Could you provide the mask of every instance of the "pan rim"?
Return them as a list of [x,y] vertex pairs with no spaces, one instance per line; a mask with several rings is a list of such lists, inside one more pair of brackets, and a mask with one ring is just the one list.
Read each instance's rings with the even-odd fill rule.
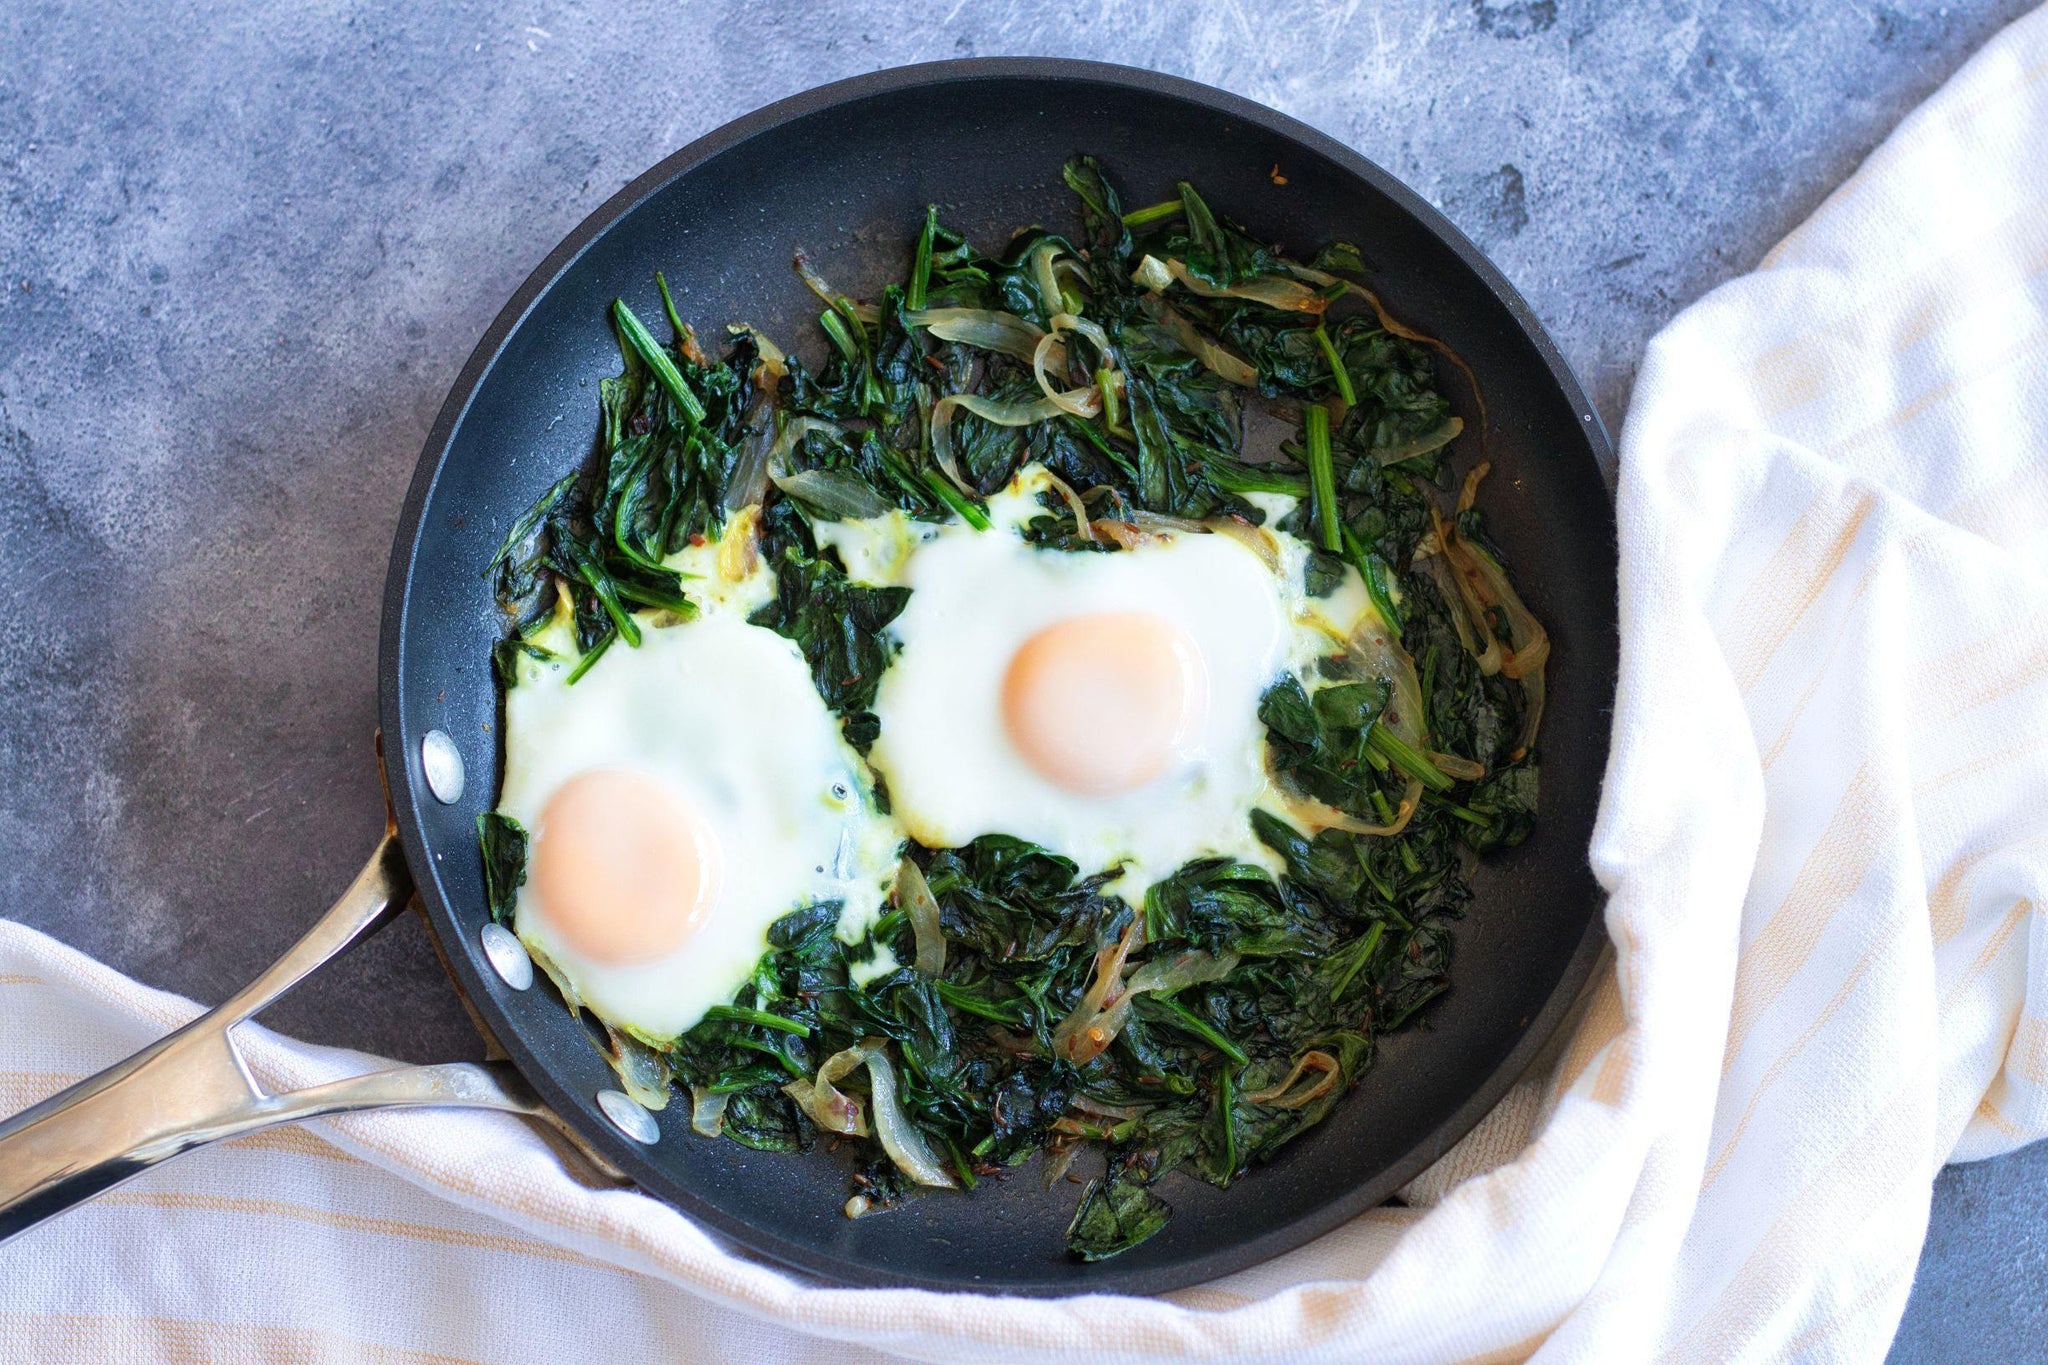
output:
[[404,726],[404,635],[425,511],[475,397],[532,311],[593,244],[672,182],[761,134],[834,107],[907,90],[999,79],[1102,85],[1189,103],[1259,127],[1329,161],[1384,196],[1451,251],[1501,305],[1540,358],[1559,394],[1580,417],[1587,455],[1601,469],[1613,463],[1613,444],[1581,385],[1526,301],[1469,239],[1420,195],[1360,153],[1293,117],[1200,82],[1111,63],[1062,58],[978,57],[894,67],[825,84],[768,104],[700,136],[630,181],[581,221],[525,279],[486,329],[456,377],[425,442],[400,513],[386,580],[379,649],[379,721],[400,761],[386,767],[397,830],[421,900],[465,995],[535,1090],[642,1189],[744,1250],[837,1284],[1047,1297],[1109,1292],[1155,1294],[1206,1282],[1297,1248],[1382,1203],[1474,1128],[1542,1054],[1577,1002],[1607,945],[1603,897],[1596,893],[1583,934],[1549,994],[1500,1063],[1435,1129],[1377,1176],[1290,1222],[1182,1261],[1119,1272],[1116,1260],[1082,1267],[1070,1281],[987,1284],[908,1273],[870,1265],[776,1235],[710,1204],[661,1174],[644,1149],[617,1134],[534,1053],[495,998],[474,944],[467,943],[424,832],[427,795],[412,752],[419,738]]

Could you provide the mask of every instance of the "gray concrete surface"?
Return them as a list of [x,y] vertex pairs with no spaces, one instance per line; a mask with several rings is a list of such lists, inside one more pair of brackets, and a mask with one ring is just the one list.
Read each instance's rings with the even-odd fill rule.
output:
[[[418,446],[459,363],[515,284],[576,221],[647,164],[728,118],[811,85],[890,64],[974,54],[1049,53],[1121,61],[1202,79],[1281,108],[1364,150],[1444,207],[1525,291],[1615,423],[1643,340],[1679,307],[1754,261],[2025,0],[1810,4],[1797,0],[1403,0],[1387,4],[950,3],[433,4],[386,7],[346,0],[78,5],[15,0],[0,8],[0,878],[0,908],[157,985],[215,1000],[277,952],[355,869],[381,818],[371,757],[376,631],[388,538]],[[2048,1348],[2048,1155],[2038,1151],[1943,1176],[1923,1272],[1894,1359],[2039,1360]],[[274,1015],[284,1029],[416,1059],[469,1055],[476,1045],[417,928],[404,923]]]

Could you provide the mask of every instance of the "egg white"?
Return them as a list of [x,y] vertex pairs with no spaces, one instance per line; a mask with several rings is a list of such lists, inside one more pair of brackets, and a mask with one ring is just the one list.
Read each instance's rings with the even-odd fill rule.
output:
[[[1041,550],[1020,538],[1020,527],[1041,514],[1046,471],[1032,464],[989,503],[990,529],[918,522],[901,513],[812,527],[857,583],[911,586],[910,604],[890,629],[901,648],[879,685],[881,736],[864,766],[818,694],[796,644],[745,619],[775,595],[774,571],[751,551],[753,528],[745,513],[718,540],[688,547],[670,559],[700,610],[696,620],[664,626],[645,613],[640,647],[616,644],[572,686],[566,681],[577,659],[566,611],[536,640],[556,657],[522,660],[505,708],[505,774],[499,809],[537,835],[547,801],[565,780],[594,767],[629,766],[669,783],[711,822],[725,869],[718,900],[688,944],[666,958],[625,967],[586,960],[556,934],[530,887],[519,888],[513,929],[570,996],[613,1025],[659,1047],[675,1039],[740,990],[766,950],[768,926],[795,907],[840,900],[839,937],[858,944],[881,911],[905,836],[931,847],[955,847],[992,832],[1026,838],[1074,860],[1085,875],[1122,866],[1109,890],[1138,902],[1146,888],[1195,857],[1229,856],[1280,872],[1279,859],[1250,832],[1250,810],[1285,811],[1268,773],[1259,697],[1285,673],[1312,680],[1315,662],[1372,610],[1362,580],[1350,569],[1332,594],[1310,599],[1302,588],[1310,547],[1296,536],[1270,530],[1278,569],[1229,536],[1170,531],[1135,549],[1102,554]],[[1162,777],[1134,791],[1098,798],[1066,791],[1037,773],[1011,745],[1000,711],[1002,679],[1015,650],[1036,631],[1065,617],[1101,611],[1148,611],[1166,618],[1197,645],[1209,680],[1209,705]],[[861,984],[896,967],[885,949],[853,968]],[[1293,509],[1284,495],[1255,495],[1269,526]],[[873,773],[886,778],[893,811],[880,812]]]
[[[1044,550],[1021,539],[1016,529],[1041,511],[1035,494],[1047,485],[1044,470],[1031,465],[990,506],[992,528],[979,532],[958,522],[933,530],[894,515],[835,527],[830,537],[844,560],[872,579],[910,586],[909,606],[891,627],[902,649],[883,678],[875,707],[881,730],[869,760],[886,781],[895,818],[909,835],[929,847],[959,846],[988,833],[1027,838],[1075,861],[1086,875],[1120,865],[1124,873],[1108,888],[1137,902],[1146,888],[1196,857],[1229,856],[1279,872],[1280,861],[1250,830],[1251,809],[1281,807],[1270,780],[1259,698],[1284,673],[1304,673],[1371,608],[1355,570],[1329,597],[1307,598],[1301,583],[1310,547],[1291,535],[1273,533],[1278,571],[1237,540],[1216,534],[1169,532],[1133,549],[1101,554]],[[1196,644],[1209,678],[1209,704],[1164,775],[1139,789],[1107,796],[1082,795],[1057,786],[1032,767],[1009,740],[1000,707],[1003,678],[1013,655],[1036,631],[1067,617],[1108,611],[1144,611],[1163,617]]]
[[767,949],[767,929],[781,916],[807,903],[842,900],[839,933],[850,944],[865,936],[893,878],[900,833],[876,808],[871,779],[812,684],[807,665],[794,642],[744,619],[773,589],[773,577],[757,565],[748,577],[766,582],[720,581],[708,557],[705,578],[689,587],[704,608],[698,619],[664,627],[646,626],[638,649],[616,643],[572,686],[567,680],[575,655],[563,622],[542,637],[563,657],[522,662],[521,675],[506,697],[505,776],[499,809],[541,838],[544,806],[564,781],[594,767],[629,767],[668,783],[708,821],[721,852],[722,880],[718,897],[687,944],[661,960],[627,966],[590,961],[563,942],[529,884],[517,892],[514,931],[565,988],[607,1022],[659,1046],[699,1023],[708,1008],[731,1001]]

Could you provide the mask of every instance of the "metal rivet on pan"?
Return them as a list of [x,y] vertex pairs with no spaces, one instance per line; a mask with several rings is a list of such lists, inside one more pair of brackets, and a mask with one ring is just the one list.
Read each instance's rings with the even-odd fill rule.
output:
[[597,1104],[606,1117],[627,1137],[644,1145],[653,1145],[659,1138],[659,1129],[653,1114],[622,1092],[614,1089],[604,1089],[596,1093]]
[[485,955],[494,970],[512,989],[524,991],[533,983],[533,963],[527,951],[515,935],[501,924],[493,922],[485,925],[480,936]]
[[464,791],[465,773],[461,754],[452,738],[443,730],[433,729],[423,739],[421,751],[422,770],[428,787],[435,797],[444,804],[452,804],[460,799]]

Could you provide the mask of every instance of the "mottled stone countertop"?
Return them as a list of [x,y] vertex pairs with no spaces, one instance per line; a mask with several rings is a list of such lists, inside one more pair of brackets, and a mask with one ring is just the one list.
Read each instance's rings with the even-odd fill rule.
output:
[[[1038,53],[1118,61],[1194,77],[1277,107],[1364,151],[1441,206],[1519,285],[1617,428],[1644,340],[1680,307],[1755,261],[2026,0],[1807,4],[1792,0],[1392,0],[1388,3],[918,3],[448,4],[386,7],[352,0],[89,6],[18,0],[0,8],[0,766],[0,906],[154,985],[217,1000],[281,949],[356,869],[382,818],[372,758],[377,628],[389,537],[423,436],[462,360],[515,285],[580,218],[661,156],[727,119],[814,84],[888,65],[966,55]],[[1893,1359],[2038,1360],[2048,1339],[2048,1149],[1943,1174],[1923,1269]],[[419,929],[407,920],[273,1014],[282,1029],[418,1060],[475,1054],[478,1044]]]

